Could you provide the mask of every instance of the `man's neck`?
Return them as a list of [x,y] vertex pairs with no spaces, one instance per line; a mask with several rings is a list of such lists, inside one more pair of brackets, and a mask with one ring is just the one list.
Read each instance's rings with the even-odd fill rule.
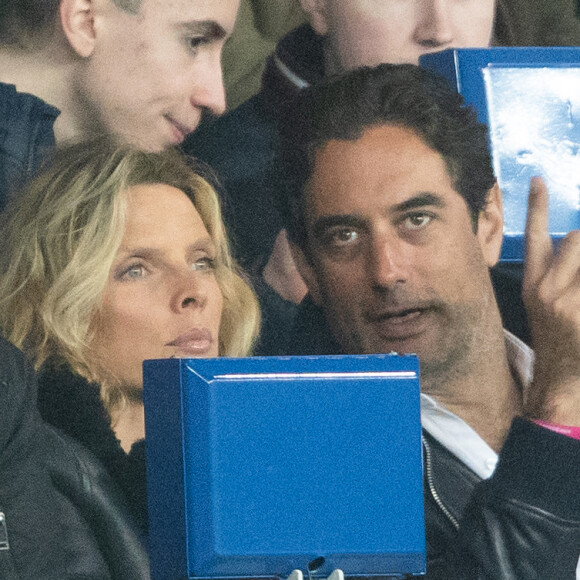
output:
[[513,418],[522,412],[522,395],[521,390],[512,373],[507,356],[504,334],[499,325],[499,331],[489,335],[485,341],[479,341],[486,346],[473,352],[469,361],[460,368],[442,375],[430,377],[424,373],[422,377],[422,391],[430,395],[466,422],[496,451],[500,450],[505,440]]
[[67,57],[67,47],[61,47],[50,44],[37,51],[32,51],[10,46],[0,46],[0,82],[15,85],[18,92],[31,94],[60,110],[60,114],[55,123],[54,130],[57,143],[67,140],[77,140],[82,137],[83,133],[80,122],[73,113],[73,97],[72,80],[75,68],[75,60]]

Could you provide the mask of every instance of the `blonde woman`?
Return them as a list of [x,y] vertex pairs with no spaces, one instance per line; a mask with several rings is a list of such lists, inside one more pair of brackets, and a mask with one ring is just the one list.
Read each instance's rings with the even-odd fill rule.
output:
[[257,335],[259,316],[256,298],[231,259],[215,190],[177,152],[147,153],[99,141],[73,146],[59,153],[48,171],[32,182],[8,211],[0,228],[0,327],[7,338],[26,352],[39,372],[39,406],[44,419],[68,433],[95,452],[125,492],[137,516],[144,524],[145,502],[143,446],[137,443],[145,437],[142,398],[142,361],[147,358],[210,356],[247,356]]

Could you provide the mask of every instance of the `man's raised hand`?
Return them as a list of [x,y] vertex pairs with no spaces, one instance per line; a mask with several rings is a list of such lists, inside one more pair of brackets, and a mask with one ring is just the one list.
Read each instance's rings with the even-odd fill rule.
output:
[[548,191],[542,178],[533,178],[531,182],[526,227],[526,253],[523,286],[523,296],[529,318],[536,359],[534,370],[534,379],[527,396],[525,411],[528,416],[559,424],[580,426],[580,229],[570,232],[555,251],[549,235],[548,220]]

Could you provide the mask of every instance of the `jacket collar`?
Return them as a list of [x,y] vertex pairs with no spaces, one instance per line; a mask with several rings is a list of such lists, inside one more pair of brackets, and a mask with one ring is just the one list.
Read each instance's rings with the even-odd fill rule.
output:
[[6,202],[10,192],[16,191],[37,172],[44,159],[51,154],[55,146],[53,127],[54,123],[61,111],[33,95],[18,92],[14,85],[0,83],[0,212]]
[[324,76],[324,62],[323,39],[307,24],[294,29],[279,42],[274,53],[268,58],[262,81],[262,93],[265,105],[269,113],[277,116],[288,101],[292,100],[301,90],[321,81]]

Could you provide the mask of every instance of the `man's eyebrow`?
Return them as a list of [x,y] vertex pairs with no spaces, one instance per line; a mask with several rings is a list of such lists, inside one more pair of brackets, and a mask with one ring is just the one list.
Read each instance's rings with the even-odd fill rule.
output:
[[394,206],[391,210],[392,213],[401,213],[409,210],[427,206],[433,206],[439,208],[445,207],[445,202],[441,196],[430,192],[422,192]]
[[323,216],[317,219],[313,224],[312,231],[314,238],[319,238],[323,236],[328,229],[336,226],[355,227],[360,228],[364,226],[365,222],[361,217],[351,214],[346,214],[344,215],[339,215]]
[[197,21],[196,20],[180,23],[179,26],[183,31],[198,36],[203,36],[211,38],[213,40],[220,40],[229,36],[229,34],[218,22],[211,20],[203,20]]

